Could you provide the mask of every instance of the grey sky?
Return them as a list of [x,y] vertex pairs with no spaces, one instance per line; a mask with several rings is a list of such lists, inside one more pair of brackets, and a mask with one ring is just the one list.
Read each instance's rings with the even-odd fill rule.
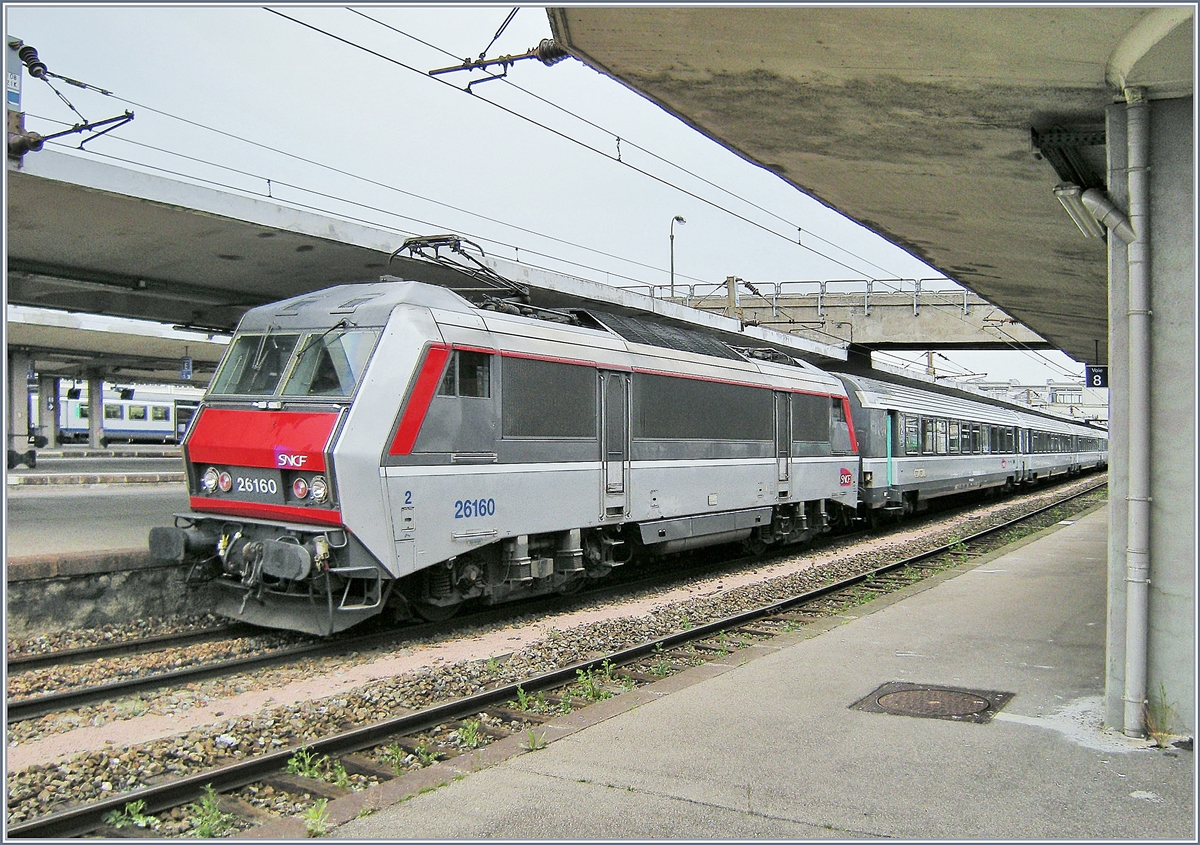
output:
[[[675,227],[676,284],[713,284],[732,274],[754,282],[862,278],[939,279],[940,273],[708,139],[625,87],[570,58],[549,68],[532,59],[513,64],[506,80],[477,84],[472,95],[459,90],[483,74],[459,72],[432,79],[424,72],[478,56],[513,8],[507,5],[454,6],[275,7],[277,12],[331,34],[326,35],[258,6],[34,5],[6,5],[6,34],[33,45],[51,71],[113,92],[114,98],[52,80],[61,93],[90,121],[134,110],[136,120],[88,144],[84,152],[127,167],[149,166],[168,177],[204,180],[218,188],[266,196],[397,231],[397,245],[408,235],[452,231],[477,241],[488,253],[619,285],[669,282],[668,223],[677,214],[688,221]],[[1037,383],[1083,369],[1059,353],[1043,353],[1054,368],[1025,353],[949,353],[946,369]],[[46,84],[26,77],[22,97],[28,128],[47,134],[80,121]],[[486,55],[520,54],[551,34],[544,8],[523,6]],[[516,88],[516,85],[603,128],[598,130]]]

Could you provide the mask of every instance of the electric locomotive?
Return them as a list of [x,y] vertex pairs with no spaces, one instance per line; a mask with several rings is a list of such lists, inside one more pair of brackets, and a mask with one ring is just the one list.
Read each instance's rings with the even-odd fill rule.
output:
[[183,443],[191,511],[150,532],[151,553],[160,560],[191,563],[190,579],[214,582],[220,595],[216,612],[254,624],[327,635],[381,614],[443,618],[469,601],[488,604],[574,589],[638,557],[739,541],[753,549],[803,541],[857,517],[860,469],[846,388],[837,378],[774,350],[736,349],[707,336],[627,315],[586,310],[549,311],[487,296],[475,305],[447,288],[387,277],[379,283],[341,286],[250,310],[243,318]]

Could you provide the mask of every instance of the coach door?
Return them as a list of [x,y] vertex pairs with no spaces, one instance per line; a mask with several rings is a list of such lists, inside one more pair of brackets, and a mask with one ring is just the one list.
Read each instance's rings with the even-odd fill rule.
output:
[[602,451],[604,460],[603,485],[604,516],[623,516],[628,510],[628,472],[629,468],[628,419],[629,375],[622,373],[601,371],[600,378],[602,432]]
[[775,418],[775,449],[777,465],[777,479],[779,483],[778,497],[786,497],[788,493],[788,488],[792,442],[790,404],[790,394],[781,392],[774,392]]

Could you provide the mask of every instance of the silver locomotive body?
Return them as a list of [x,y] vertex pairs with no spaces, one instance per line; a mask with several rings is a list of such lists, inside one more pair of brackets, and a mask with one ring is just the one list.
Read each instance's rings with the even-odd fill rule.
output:
[[260,625],[328,634],[384,612],[437,618],[472,600],[488,603],[574,589],[639,556],[742,540],[754,549],[804,540],[855,515],[860,472],[846,393],[840,381],[802,362],[764,360],[705,337],[614,314],[579,312],[553,319],[475,307],[448,290],[411,281],[339,287],[253,310],[245,316],[185,443],[192,511],[151,534],[151,550],[160,559],[192,562],[195,577],[211,579],[223,590],[219,612]]

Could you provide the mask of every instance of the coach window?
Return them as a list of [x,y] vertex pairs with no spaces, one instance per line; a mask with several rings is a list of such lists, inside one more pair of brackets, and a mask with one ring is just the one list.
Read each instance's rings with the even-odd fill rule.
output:
[[987,454],[992,451],[991,444],[991,426],[987,424],[981,424],[981,449],[982,453]]
[[905,415],[904,419],[905,445],[906,454],[912,455],[920,453],[920,421],[919,417],[909,415]]
[[981,440],[980,423],[971,423],[971,449],[972,453],[977,454],[981,452]]
[[170,421],[170,415],[171,409],[166,406],[151,406],[151,417],[152,421]]
[[935,421],[931,419],[922,418],[922,439],[921,450],[923,454],[935,454]]
[[89,412],[87,404],[81,404],[77,406],[77,417],[80,419],[89,419]]
[[120,420],[124,418],[124,407],[117,405],[104,405],[104,418],[110,420]]
[[135,406],[131,405],[128,409],[128,420],[146,421],[147,417],[147,406]]
[[948,422],[948,450],[950,454],[956,454],[960,453],[960,422],[956,420],[952,420]]
[[940,419],[936,421],[936,446],[937,454],[942,455],[947,454],[947,420]]
[[439,396],[452,396],[486,398],[491,397],[491,386],[490,369],[492,355],[485,353],[455,350],[452,355],[438,392]]

